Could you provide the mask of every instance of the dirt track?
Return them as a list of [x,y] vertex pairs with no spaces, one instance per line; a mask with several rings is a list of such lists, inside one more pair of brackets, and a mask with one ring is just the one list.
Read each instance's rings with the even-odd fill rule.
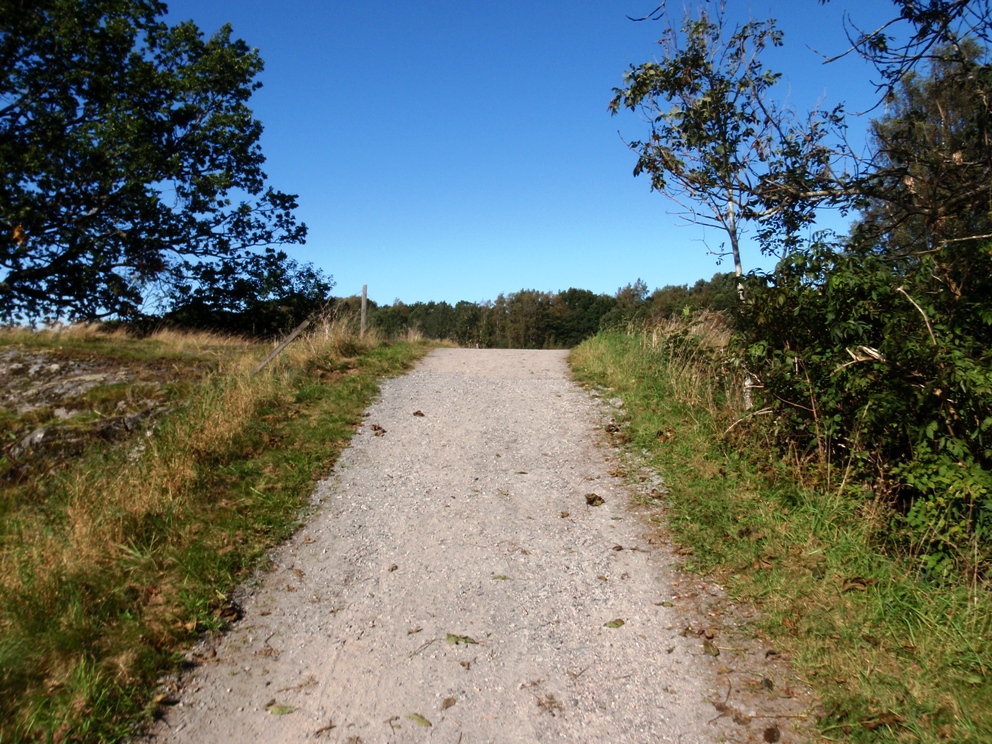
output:
[[318,486],[314,514],[244,601],[244,618],[215,650],[206,650],[176,705],[153,731],[158,742],[547,742],[703,742],[739,737],[732,722],[713,708],[727,690],[697,637],[687,633],[671,602],[675,577],[664,553],[648,546],[642,521],[628,510],[629,495],[599,441],[603,415],[598,403],[568,380],[564,352],[438,350],[409,375],[388,382],[332,478]]

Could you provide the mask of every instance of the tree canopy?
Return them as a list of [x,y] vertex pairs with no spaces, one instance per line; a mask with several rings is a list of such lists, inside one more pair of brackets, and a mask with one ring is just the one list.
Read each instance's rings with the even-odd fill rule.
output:
[[804,122],[770,100],[769,95],[782,75],[765,67],[760,56],[766,47],[782,45],[783,36],[773,20],[749,22],[731,29],[726,25],[722,5],[713,10],[702,6],[695,15],[689,10],[678,27],[662,5],[651,17],[668,20],[657,59],[632,67],[625,73],[623,86],[615,88],[609,111],[615,115],[624,108],[642,113],[649,125],[648,138],[628,143],[638,157],[633,174],[649,174],[652,186],[677,204],[688,221],[717,228],[727,235],[730,249],[712,252],[731,255],[737,275],[744,273],[739,244],[745,222],[759,223],[763,250],[784,255],[796,247],[800,229],[813,221],[818,200],[808,196],[821,191],[819,180],[831,170],[832,151],[823,144],[827,133],[840,122],[841,111],[812,112]]
[[0,0],[0,271],[0,320],[129,318],[137,316],[151,296],[169,301],[178,291],[254,264],[261,249],[304,241],[307,229],[295,219],[296,197],[267,186],[259,140],[263,128],[247,105],[263,65],[260,56],[226,26],[207,39],[191,21],[169,26],[161,20],[167,6],[155,0]]

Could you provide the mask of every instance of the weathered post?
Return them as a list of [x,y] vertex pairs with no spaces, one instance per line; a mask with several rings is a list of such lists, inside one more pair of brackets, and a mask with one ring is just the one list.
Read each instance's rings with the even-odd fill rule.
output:
[[367,316],[367,285],[363,285],[362,292],[361,315],[360,334],[363,338],[366,332]]

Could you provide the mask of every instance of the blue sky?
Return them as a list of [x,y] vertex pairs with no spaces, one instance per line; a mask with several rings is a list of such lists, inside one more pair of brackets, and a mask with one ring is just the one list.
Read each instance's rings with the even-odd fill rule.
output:
[[[238,36],[259,50],[267,66],[251,106],[265,127],[262,143],[272,186],[300,196],[299,216],[309,227],[308,243],[289,252],[334,276],[336,296],[359,293],[364,283],[375,301],[482,301],[522,289],[561,290],[574,287],[610,293],[640,277],[652,288],[696,281],[733,266],[718,266],[705,245],[720,246],[720,234],[684,224],[671,213],[676,207],[631,173],[636,159],[620,140],[641,137],[646,128],[633,114],[610,117],[606,107],[628,66],[652,59],[663,25],[626,19],[651,12],[656,3],[631,0],[408,0],[394,4],[371,0],[170,0],[170,21],[193,19],[208,35],[228,21]],[[815,50],[833,54],[846,48],[841,16],[847,10],[866,26],[893,13],[889,0],[834,1],[822,7],[816,0],[773,0],[751,3],[729,0],[732,17],[777,18],[786,35],[785,47],[766,57],[767,65],[786,74],[790,103],[803,110],[821,99],[859,109],[873,99],[869,70],[854,58],[824,67]],[[752,248],[745,252],[745,269],[772,266]]]

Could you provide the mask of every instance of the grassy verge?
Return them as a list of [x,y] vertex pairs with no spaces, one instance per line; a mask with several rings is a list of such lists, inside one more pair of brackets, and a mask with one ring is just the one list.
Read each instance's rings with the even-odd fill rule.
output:
[[649,463],[663,475],[668,487],[664,508],[676,539],[690,555],[684,568],[715,577],[736,598],[754,603],[762,613],[752,630],[790,653],[794,666],[824,701],[819,726],[824,739],[859,742],[992,742],[992,593],[976,576],[944,581],[922,574],[908,556],[887,555],[878,548],[877,527],[887,517],[881,505],[866,507],[864,498],[852,498],[850,484],[833,484],[828,488],[796,466],[784,463],[760,439],[760,429],[743,422],[726,435],[740,409],[733,399],[739,386],[720,376],[719,365],[708,362],[706,329],[649,335],[601,334],[572,351],[571,362],[577,380],[610,388],[624,400],[628,418],[624,433],[632,452],[645,452]]
[[[220,628],[233,612],[227,595],[272,548],[296,528],[315,481],[325,474],[347,442],[382,377],[401,373],[430,348],[424,344],[363,342],[340,328],[325,328],[293,344],[278,361],[256,376],[251,372],[267,348],[234,343],[185,350],[183,339],[127,339],[61,340],[62,353],[157,358],[206,365],[197,376],[185,376],[160,394],[171,408],[151,437],[142,432],[114,443],[91,443],[82,454],[31,479],[5,482],[0,529],[0,741],[114,741],[125,737],[136,721],[155,712],[151,692],[159,676],[180,664],[180,650],[205,630]],[[0,339],[0,343],[45,345],[39,336]]]

